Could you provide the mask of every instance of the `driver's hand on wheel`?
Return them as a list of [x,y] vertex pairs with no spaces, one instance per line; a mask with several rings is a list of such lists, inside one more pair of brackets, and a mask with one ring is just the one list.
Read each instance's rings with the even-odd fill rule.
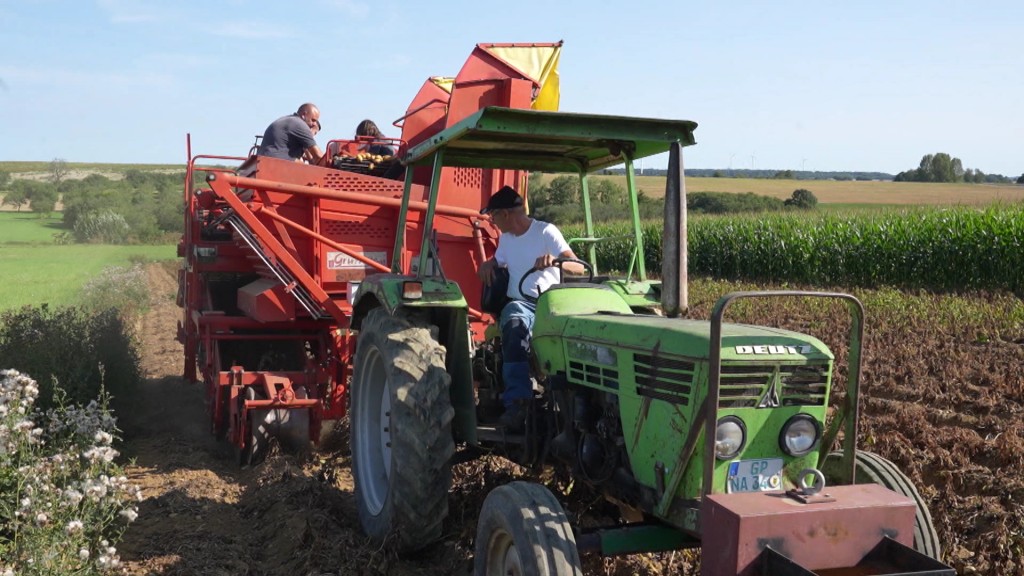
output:
[[553,266],[555,261],[558,258],[549,254],[545,254],[545,255],[538,257],[535,262],[535,270],[542,270]]

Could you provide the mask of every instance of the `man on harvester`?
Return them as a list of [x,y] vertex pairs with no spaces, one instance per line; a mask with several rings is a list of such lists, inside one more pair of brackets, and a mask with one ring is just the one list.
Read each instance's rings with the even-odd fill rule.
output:
[[[530,337],[535,318],[536,298],[549,287],[560,282],[559,273],[553,266],[555,260],[560,258],[577,259],[556,225],[533,219],[526,214],[522,197],[511,186],[505,186],[491,196],[481,214],[490,215],[491,221],[502,233],[494,257],[481,264],[477,274],[487,287],[495,281],[497,267],[507,269],[509,281],[506,294],[509,300],[501,310],[499,322],[502,336],[503,376],[505,388],[502,398],[505,411],[498,422],[511,432],[520,431],[524,426],[526,415],[525,404],[532,396],[529,362]],[[563,267],[567,272],[581,274],[585,271],[580,263],[566,262]],[[520,284],[525,292],[520,294]]]
[[288,160],[300,161],[306,156],[311,164],[318,162],[322,153],[315,140],[314,127],[319,132],[320,125],[319,120],[320,112],[317,106],[311,103],[303,103],[294,114],[282,117],[271,123],[267,128],[262,138],[257,154],[261,156],[266,156]]

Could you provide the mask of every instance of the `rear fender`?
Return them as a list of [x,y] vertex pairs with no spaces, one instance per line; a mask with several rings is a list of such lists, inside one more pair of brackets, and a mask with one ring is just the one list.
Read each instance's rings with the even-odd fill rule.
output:
[[[361,283],[353,305],[352,328],[359,329],[362,320],[370,310],[382,306],[391,314],[395,314],[404,309],[411,311],[418,309],[433,309],[437,308],[468,311],[468,305],[457,283],[436,278],[420,278],[410,275],[388,274],[377,274],[368,277]],[[402,295],[405,287],[408,282],[418,282],[422,284],[421,296],[417,298],[407,298]]]

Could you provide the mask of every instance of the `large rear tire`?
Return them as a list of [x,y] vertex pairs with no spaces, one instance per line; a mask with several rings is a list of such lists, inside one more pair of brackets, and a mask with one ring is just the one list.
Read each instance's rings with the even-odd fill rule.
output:
[[441,538],[443,522],[448,513],[447,495],[451,480],[450,459],[454,452],[451,424],[454,414],[449,394],[450,377],[445,368],[445,349],[432,338],[430,327],[416,324],[407,319],[389,315],[386,310],[378,308],[369,313],[361,327],[354,364],[351,398],[351,437],[352,463],[358,512],[364,532],[379,542],[396,533],[398,548],[404,552],[420,549]]
[[582,576],[582,570],[573,532],[562,507],[552,493],[542,485],[516,481],[496,488],[489,493],[479,516],[475,546],[474,576]]
[[[857,450],[855,460],[856,484],[876,483],[907,497],[915,502],[916,507],[914,537],[913,541],[915,550],[941,561],[941,544],[925,501],[909,478],[892,462],[874,453]],[[828,484],[834,484],[840,476],[838,471],[842,456],[841,450],[828,454],[821,468]]]

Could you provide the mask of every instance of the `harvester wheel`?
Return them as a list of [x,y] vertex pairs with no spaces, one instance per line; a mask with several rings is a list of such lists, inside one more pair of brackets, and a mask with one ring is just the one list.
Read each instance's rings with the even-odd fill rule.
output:
[[403,552],[423,548],[441,537],[443,522],[448,513],[447,493],[451,480],[450,459],[454,452],[451,424],[454,414],[449,394],[451,379],[445,368],[445,349],[432,336],[430,327],[388,314],[383,308],[370,312],[362,324],[355,358],[351,394],[351,436],[352,466],[359,517],[364,530],[373,539],[382,541],[392,534],[397,534],[397,544]]
[[[914,549],[935,559],[941,559],[941,543],[939,539],[926,503],[910,479],[892,462],[874,453],[857,450],[855,459],[856,479],[857,484],[876,483],[914,500],[916,507],[914,538]],[[839,476],[837,470],[843,454],[840,450],[828,454],[821,468],[829,484],[834,484]]]
[[474,576],[557,576],[582,575],[582,569],[572,529],[559,502],[547,488],[538,484],[516,481],[499,487],[491,491],[486,498],[479,516],[474,554]]

